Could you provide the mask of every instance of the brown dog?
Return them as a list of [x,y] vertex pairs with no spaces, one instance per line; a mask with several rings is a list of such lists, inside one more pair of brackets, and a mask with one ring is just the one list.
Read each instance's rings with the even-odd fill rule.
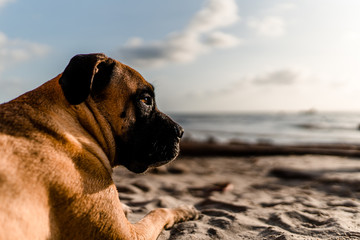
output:
[[36,89],[0,106],[0,239],[156,239],[164,227],[169,228],[178,222],[197,218],[198,212],[192,207],[181,207],[173,209],[155,209],[135,224],[130,224],[126,218],[111,176],[113,166],[122,165],[137,173],[144,172],[150,167],[160,166],[174,159],[179,152],[179,141],[183,133],[182,128],[157,109],[155,103],[153,86],[146,82],[139,73],[129,67],[101,54],[76,55],[70,62],[63,73]]

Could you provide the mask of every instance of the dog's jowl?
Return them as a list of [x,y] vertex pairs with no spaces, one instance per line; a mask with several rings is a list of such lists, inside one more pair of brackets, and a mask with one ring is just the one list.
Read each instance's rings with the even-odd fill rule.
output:
[[166,115],[157,109],[153,86],[144,80],[136,70],[102,54],[89,54],[73,56],[63,73],[34,90],[26,93],[11,101],[0,105],[0,239],[156,239],[163,228],[171,228],[175,223],[198,218],[198,212],[192,207],[180,207],[172,209],[155,209],[135,224],[131,224],[126,218],[111,176],[113,167],[121,164],[131,171],[139,173],[172,161],[178,155],[180,138],[183,134],[183,129]]

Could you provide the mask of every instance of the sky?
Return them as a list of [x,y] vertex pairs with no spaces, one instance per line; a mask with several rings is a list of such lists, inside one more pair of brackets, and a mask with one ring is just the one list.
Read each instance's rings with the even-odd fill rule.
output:
[[250,1],[242,0],[106,0],[100,1],[86,0],[38,1],[20,0],[0,0],[0,102],[6,102],[29,90],[33,89],[62,72],[72,56],[81,53],[102,52],[138,70],[156,88],[157,104],[161,110],[172,113],[280,111],[302,111],[312,109],[323,111],[360,111],[360,0],[254,0]]

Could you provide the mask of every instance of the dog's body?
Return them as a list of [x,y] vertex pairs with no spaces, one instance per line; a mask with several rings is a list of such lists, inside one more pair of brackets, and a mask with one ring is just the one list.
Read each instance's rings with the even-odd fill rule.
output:
[[154,167],[167,163],[178,155],[178,146],[183,130],[167,116],[157,110],[154,100],[153,87],[148,83],[133,69],[101,54],[76,55],[62,74],[36,89],[0,106],[0,239],[155,239],[164,227],[169,229],[174,223],[198,217],[197,211],[189,207],[181,207],[174,209],[155,209],[136,224],[128,223],[121,205],[116,188],[111,178],[112,168],[118,165],[123,165],[133,172],[143,172],[149,167]]

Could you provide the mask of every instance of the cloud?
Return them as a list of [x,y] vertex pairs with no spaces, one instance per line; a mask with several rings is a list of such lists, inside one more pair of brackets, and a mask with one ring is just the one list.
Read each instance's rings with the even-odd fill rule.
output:
[[230,25],[238,21],[239,17],[237,12],[238,8],[234,0],[208,0],[206,5],[196,14],[190,22],[189,27],[188,25],[188,30],[195,32],[208,32],[216,29],[221,27],[225,27]]
[[292,10],[297,8],[296,4],[292,2],[287,2],[285,3],[281,3],[269,8],[261,10],[260,12],[262,16],[254,17],[247,19],[246,23],[249,28],[255,31],[258,35],[268,37],[277,37],[285,35],[287,25],[285,21],[282,16],[284,14],[288,14],[288,12]]
[[241,44],[241,40],[229,34],[228,34],[218,31],[214,32],[213,32],[204,37],[204,43],[205,43],[210,46],[221,48],[225,48],[237,46],[240,42]]
[[187,96],[191,98],[197,98],[220,97],[226,96],[251,89],[265,87],[267,92],[270,89],[267,87],[291,86],[295,85],[301,82],[302,84],[308,77],[306,71],[293,68],[284,68],[271,71],[253,75],[246,75],[241,77],[240,80],[231,82],[224,86],[215,89],[211,89],[197,90],[193,92],[188,93]]
[[160,41],[145,43],[139,38],[131,38],[126,45],[120,49],[120,55],[134,65],[149,66],[160,66],[172,62],[188,62],[193,60],[200,55],[211,51],[216,48],[229,48],[234,47],[240,44],[241,40],[234,36],[218,30],[218,29],[229,26],[239,21],[238,10],[235,0],[207,0],[204,6],[190,21],[187,27],[182,30],[170,34],[164,39]]
[[282,3],[278,4],[273,7],[266,10],[266,12],[270,12],[274,13],[274,12],[278,13],[287,12],[288,10],[292,10],[296,8],[297,8],[297,4],[296,4],[293,2],[285,2],[287,3]]
[[0,8],[5,6],[7,3],[13,2],[16,0],[0,0]]
[[50,48],[45,45],[32,42],[19,39],[9,39],[4,33],[0,32],[0,71],[11,65],[24,61],[31,59],[33,57],[46,55],[49,52]]
[[0,101],[5,101],[9,100],[9,97],[18,95],[26,89],[28,82],[24,81],[16,76],[7,76],[5,71],[10,67],[23,62],[31,60],[36,57],[40,57],[45,55],[51,50],[48,46],[41,44],[23,40],[19,39],[11,39],[7,37],[4,33],[0,32],[0,87],[2,94],[0,97]]
[[257,76],[256,76],[251,80],[253,84],[262,85],[291,85],[295,83],[299,77],[299,73],[296,71],[289,69],[283,69],[279,70],[264,74]]
[[278,37],[284,35],[285,31],[285,27],[286,25],[284,21],[281,17],[273,16],[268,16],[261,19],[257,19],[253,18],[248,21],[248,26],[256,31],[259,35],[263,36],[272,37]]

